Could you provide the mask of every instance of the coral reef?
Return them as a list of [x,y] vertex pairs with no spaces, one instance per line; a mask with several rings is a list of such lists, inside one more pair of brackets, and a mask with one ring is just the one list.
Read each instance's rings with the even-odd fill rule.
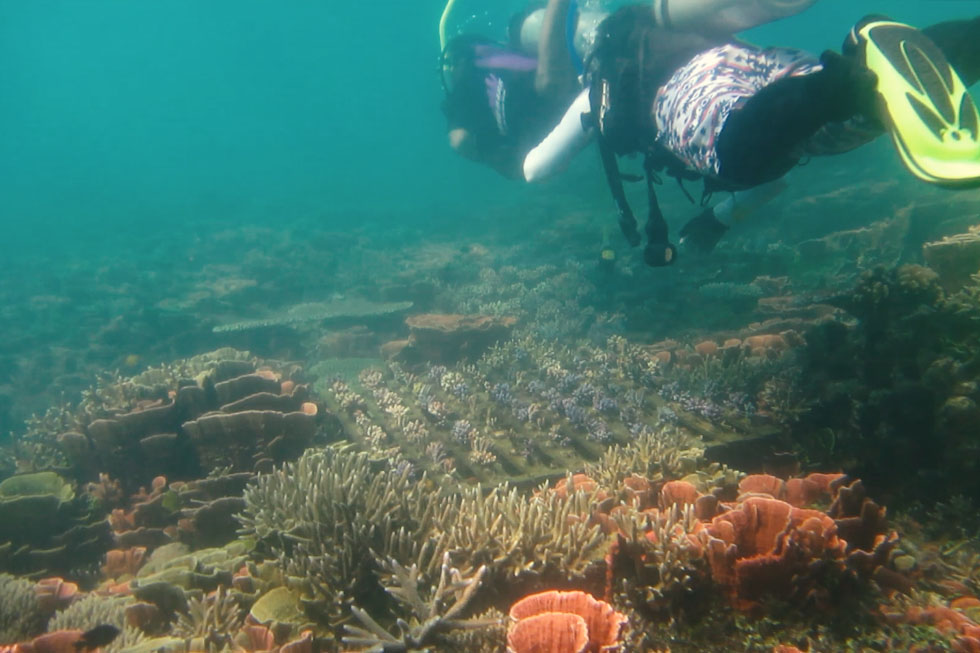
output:
[[[255,342],[291,361],[316,356],[376,356],[375,346],[399,326],[405,303],[359,308],[348,300],[288,305],[309,292],[410,300],[423,313],[493,316],[496,325],[518,319],[493,337],[459,347],[414,336],[415,360],[322,360],[314,387],[296,364],[266,363],[242,352],[224,351],[199,361],[181,361],[134,376],[108,375],[75,406],[55,407],[0,453],[23,471],[51,471],[82,482],[57,505],[84,508],[84,519],[109,516],[114,541],[100,543],[77,570],[44,565],[24,573],[63,572],[89,592],[82,600],[70,581],[48,580],[44,600],[64,594],[58,617],[122,604],[129,623],[151,638],[132,647],[137,651],[264,650],[502,650],[507,643],[501,611],[529,592],[586,591],[609,602],[632,626],[615,641],[625,650],[711,651],[970,650],[980,565],[962,542],[927,545],[896,538],[864,487],[951,502],[941,515],[928,504],[921,510],[962,535],[972,522],[969,501],[954,502],[953,491],[976,496],[973,438],[978,419],[976,312],[980,285],[971,280],[957,294],[923,267],[867,273],[852,294],[832,300],[854,316],[834,323],[837,309],[812,305],[814,287],[837,288],[878,259],[895,260],[918,245],[898,242],[913,218],[911,210],[870,229],[807,234],[801,249],[782,231],[775,237],[722,244],[711,266],[684,256],[680,275],[654,278],[628,253],[598,272],[575,258],[595,241],[594,225],[574,215],[562,216],[519,248],[429,242],[412,252],[372,253],[349,234],[320,235],[318,242],[348,286],[314,279],[313,250],[303,237],[287,243],[272,230],[253,230],[249,256],[195,273],[176,269],[184,284],[170,288],[168,309],[195,312],[152,348],[139,349],[127,310],[79,343],[115,357],[85,361],[75,374],[57,353],[49,366],[64,366],[60,388],[76,388],[94,364],[132,369],[180,343]],[[762,440],[803,445],[800,464],[859,472],[867,485],[814,475],[786,480],[742,474],[710,459],[748,470],[775,467],[758,452]],[[86,624],[52,622],[50,640],[69,651]],[[0,380],[0,431],[8,421],[5,398],[44,394]],[[0,371],[20,366],[19,381],[44,368],[44,361],[14,360],[0,347]],[[47,530],[15,549],[36,558],[57,538]],[[586,619],[541,617],[581,635],[591,631]],[[751,443],[738,465],[717,450],[742,439]],[[215,315],[261,317],[210,331]],[[343,437],[348,444],[303,454],[303,448]],[[17,651],[44,650],[26,641],[37,631],[16,635]],[[798,277],[805,255],[822,259]],[[38,296],[43,311],[63,300]],[[150,310],[138,324],[150,324],[161,312]],[[76,546],[88,533],[72,531]]]
[[[143,488],[129,498],[129,505],[113,509],[109,517],[115,544],[122,549],[150,549],[177,540],[200,547],[217,546],[234,539],[237,527],[233,515],[243,507],[244,503],[240,495],[252,474],[238,473],[186,482],[177,481],[170,483],[163,476],[155,477],[149,491]],[[116,550],[112,558],[135,555],[131,552]]]
[[243,620],[238,603],[234,597],[228,593],[224,586],[219,586],[216,591],[202,598],[192,598],[188,600],[187,611],[179,615],[172,631],[173,635],[184,639],[203,638],[207,646],[219,649],[227,647],[231,642],[230,637],[240,629],[243,624]]
[[0,643],[23,641],[43,633],[47,615],[42,612],[40,604],[35,595],[33,583],[24,579],[14,577],[0,572]]
[[318,420],[316,405],[310,401],[306,386],[292,382],[243,353],[231,350],[218,352],[97,386],[82,402],[77,409],[55,420],[52,414],[36,422],[27,440],[52,442],[49,428],[60,425],[55,444],[79,479],[93,479],[105,473],[131,491],[161,474],[179,478],[196,478],[215,468],[231,468],[231,472],[269,469],[273,464],[297,457],[313,440]]
[[438,583],[432,588],[430,596],[423,598],[419,585],[419,568],[414,565],[407,570],[392,559],[387,563],[391,577],[384,589],[411,613],[409,619],[398,619],[399,636],[395,636],[385,629],[367,613],[356,606],[352,608],[353,614],[363,627],[348,625],[343,640],[345,644],[361,647],[371,653],[396,653],[427,648],[436,645],[451,631],[481,628],[487,626],[486,622],[474,619],[466,620],[461,618],[480,586],[485,568],[480,568],[472,576],[465,578],[458,570],[450,567],[448,552],[443,557]]
[[73,603],[69,607],[55,615],[48,624],[48,631],[67,630],[75,630],[84,632],[103,624],[115,626],[119,631],[119,635],[107,646],[102,649],[107,653],[116,653],[138,645],[144,637],[142,631],[127,622],[127,607],[132,604],[132,599],[125,597],[112,598],[114,597],[88,596]]
[[53,472],[41,472],[11,477],[0,483],[0,570],[34,576],[67,575],[97,561],[109,546],[110,540],[108,526],[100,512],[96,510],[84,496],[76,496],[70,484]]
[[303,593],[306,612],[321,625],[336,629],[349,618],[352,605],[387,606],[387,612],[396,609],[379,582],[385,566],[406,565],[433,583],[446,554],[465,578],[484,577],[495,586],[505,582],[512,592],[520,591],[520,581],[533,583],[584,576],[593,564],[601,565],[607,539],[589,519],[590,495],[583,490],[563,494],[544,489],[532,497],[509,486],[495,487],[487,495],[478,487],[465,487],[456,492],[434,495],[425,489],[426,479],[411,479],[409,466],[388,467],[371,462],[366,454],[337,450],[310,452],[278,473],[260,477],[246,492],[246,509],[241,518],[246,532],[275,555],[285,576]]
[[[310,453],[276,474],[261,477],[246,491],[245,531],[276,559],[297,609],[335,637],[368,650],[408,650],[436,636],[437,608],[401,614],[406,602],[422,605],[440,585],[449,568],[461,578],[481,579],[471,598],[474,606],[489,600],[498,604],[538,588],[586,589],[615,596],[641,628],[634,641],[652,641],[646,626],[670,614],[682,628],[692,616],[705,619],[713,597],[726,597],[735,609],[757,611],[774,600],[826,610],[847,591],[855,602],[874,581],[888,590],[908,590],[908,581],[889,562],[897,540],[885,530],[882,510],[865,496],[860,482],[846,485],[841,475],[817,475],[786,481],[766,476],[746,476],[736,488],[737,476],[704,460],[696,443],[647,434],[635,444],[611,449],[593,468],[602,481],[578,474],[529,494],[510,486],[446,488],[436,495],[424,493],[427,477],[412,479],[402,459],[372,463],[369,454],[340,449]],[[826,512],[803,505],[835,499]],[[683,457],[670,450],[669,442],[690,448]],[[373,551],[373,556],[355,555],[355,551]]]
[[[574,651],[578,653],[620,650],[623,639],[623,630],[627,621],[626,617],[612,608],[609,604],[581,591],[566,592],[548,591],[525,597],[511,606],[509,613],[511,624],[507,635],[508,650],[512,653],[530,653],[540,650]],[[566,642],[561,638],[570,634],[572,641]]]
[[453,307],[459,313],[517,317],[526,333],[542,339],[564,339],[581,337],[598,316],[593,302],[597,290],[584,265],[569,259],[560,268],[553,265],[525,266],[483,266],[468,283],[462,284],[454,277],[441,284],[439,290],[441,304]]
[[521,581],[531,580],[535,583],[559,582],[572,578],[584,579],[601,562],[609,541],[598,525],[589,519],[593,502],[592,493],[584,489],[567,492],[553,491],[543,488],[531,498],[515,487],[496,486],[486,493],[479,487],[462,488],[457,501],[447,502],[447,516],[468,515],[467,519],[442,520],[438,527],[447,537],[446,546],[462,563],[465,570],[485,565],[494,582],[509,585],[509,592],[519,592]]
[[442,314],[420,314],[407,317],[406,324],[411,331],[405,347],[398,352],[397,358],[406,363],[425,361],[441,364],[454,364],[464,360],[475,361],[490,347],[500,341],[507,339],[516,321],[514,317],[504,316]]
[[277,559],[284,574],[295,582],[309,600],[308,610],[323,624],[338,627],[348,616],[351,602],[370,605],[387,602],[377,583],[378,561],[364,552],[413,562],[429,544],[423,537],[438,505],[420,483],[412,479],[410,465],[393,468],[371,463],[367,454],[328,449],[309,452],[298,460],[271,474],[260,476],[245,492],[245,510],[241,518],[245,533],[267,547]]
[[82,630],[72,629],[74,630],[54,630],[38,636],[32,640],[7,646],[0,646],[1,653],[72,653],[75,644],[83,634]]
[[[516,484],[535,483],[546,476],[558,477],[600,457],[609,446],[630,442],[662,421],[674,422],[703,433],[707,429],[716,437],[730,437],[733,417],[745,421],[745,402],[716,416],[713,426],[694,410],[711,403],[665,381],[672,374],[682,375],[679,364],[667,368],[656,354],[612,336],[603,347],[582,346],[571,348],[526,337],[499,344],[471,365],[424,365],[411,370],[391,362],[384,368],[364,368],[355,382],[333,377],[319,380],[313,387],[329,396],[328,407],[344,425],[347,436],[380,460],[397,452],[432,475],[450,474],[491,484],[505,479]],[[785,363],[735,352],[724,378],[731,380],[726,387],[733,387],[740,371],[762,383]],[[702,379],[724,364],[706,361],[693,367],[703,369]],[[667,405],[661,394],[672,401]]]
[[975,360],[980,350],[976,327],[980,311],[975,282],[950,296],[943,291],[935,271],[912,265],[889,269],[879,268],[865,273],[854,288],[834,301],[858,319],[855,325],[833,322],[815,327],[806,334],[806,347],[800,350],[801,375],[808,380],[801,388],[808,408],[790,444],[817,466],[839,465],[885,493],[891,503],[902,506],[913,498],[929,505],[957,494],[980,499],[980,488],[971,436],[978,424]]

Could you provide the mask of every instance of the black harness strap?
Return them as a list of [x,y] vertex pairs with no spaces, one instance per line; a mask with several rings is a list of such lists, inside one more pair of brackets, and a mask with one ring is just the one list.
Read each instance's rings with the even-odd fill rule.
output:
[[645,60],[652,36],[650,32],[641,32],[639,43],[634,44],[636,60],[631,65],[619,66],[621,55],[606,53],[607,60],[604,66],[602,58],[595,58],[599,45],[589,60],[590,74],[590,117],[595,129],[605,176],[618,211],[618,222],[623,235],[632,247],[638,247],[642,241],[636,218],[625,194],[623,180],[629,178],[619,171],[617,154],[644,153],[643,167],[648,197],[648,217],[644,228],[648,242],[644,252],[644,259],[650,266],[664,266],[672,263],[676,257],[676,248],[668,241],[668,226],[659,205],[654,186],[661,181],[656,172],[661,166],[647,112],[646,98],[652,95],[645,86],[650,83],[643,74],[647,67]]
[[622,178],[615,155],[606,139],[602,137],[601,130],[597,130],[599,149],[607,183],[617,207],[618,213],[618,222],[621,230],[631,247],[638,247],[642,240],[637,227],[637,221],[626,197]]
[[646,180],[648,200],[648,215],[645,230],[649,242],[668,243],[668,226],[659,205],[654,186],[656,174],[653,168],[652,158],[648,155],[644,159],[644,169],[646,176]]
[[668,240],[668,226],[661,211],[654,187],[654,183],[657,178],[655,171],[655,157],[647,153],[644,160],[644,169],[646,174],[648,201],[648,215],[645,230],[647,237],[647,245],[644,252],[644,259],[647,264],[654,267],[660,267],[672,264],[676,258],[676,247]]

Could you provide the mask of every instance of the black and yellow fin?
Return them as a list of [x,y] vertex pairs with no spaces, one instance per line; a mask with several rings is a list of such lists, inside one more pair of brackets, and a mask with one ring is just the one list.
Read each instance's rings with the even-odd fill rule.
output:
[[854,34],[863,63],[877,75],[881,117],[890,131],[895,145],[905,166],[920,179],[943,186],[956,187],[971,187],[980,185],[980,116],[975,103],[964,84],[941,51],[926,35],[911,26],[885,19],[872,21],[858,27]]

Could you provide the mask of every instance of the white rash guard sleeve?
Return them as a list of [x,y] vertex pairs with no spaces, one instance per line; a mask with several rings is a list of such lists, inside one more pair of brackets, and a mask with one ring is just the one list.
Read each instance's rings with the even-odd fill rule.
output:
[[557,126],[536,146],[526,156],[523,163],[523,173],[526,181],[531,182],[543,180],[563,170],[568,164],[591,140],[592,130],[583,125],[582,116],[590,111],[589,90],[585,89],[577,97],[566,112]]

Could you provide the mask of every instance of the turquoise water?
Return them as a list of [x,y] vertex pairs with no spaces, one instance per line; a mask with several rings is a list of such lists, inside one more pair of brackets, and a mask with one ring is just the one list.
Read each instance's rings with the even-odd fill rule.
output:
[[[10,572],[32,578],[62,575],[88,589],[134,574],[148,548],[174,538],[194,550],[226,545],[228,556],[196,560],[187,596],[200,596],[242,568],[245,548],[253,560],[278,558],[283,569],[235,583],[239,608],[289,579],[318,625],[319,651],[338,650],[349,599],[392,629],[403,626],[375,550],[406,568],[423,563],[423,596],[456,559],[493,560],[483,607],[503,609],[530,587],[578,587],[588,556],[550,554],[579,546],[561,534],[617,512],[637,519],[632,543],[601,536],[587,546],[609,567],[588,582],[632,583],[631,607],[658,650],[762,652],[792,640],[809,651],[896,650],[955,636],[895,617],[911,607],[937,609],[966,591],[979,595],[980,278],[976,272],[980,190],[952,192],[916,181],[903,169],[887,137],[840,157],[816,159],[787,175],[788,189],[732,229],[709,256],[682,247],[676,266],[654,269],[623,242],[595,152],[584,153],[561,177],[539,185],[518,184],[454,155],[448,146],[438,69],[440,0],[341,3],[336,0],[0,0],[0,645],[31,639],[45,629],[10,607]],[[876,547],[894,526],[902,536],[871,556],[915,589],[907,599],[859,587],[860,611],[848,608],[852,577],[826,574],[825,560],[783,575],[807,602],[752,623],[731,607],[731,579],[713,578],[675,524],[655,534],[653,519],[681,519],[662,482],[683,477],[714,500],[736,501],[739,472],[798,476],[811,470],[860,476],[877,507],[857,484],[820,519],[838,572],[854,561],[827,525],[833,516]],[[977,14],[977,0],[822,0],[805,14],[753,30],[747,40],[814,51],[837,47],[854,20],[876,11],[919,25]],[[474,519],[492,510],[427,508],[505,479],[522,493],[597,462],[605,500],[547,517]],[[539,528],[557,515],[544,565],[433,534],[474,531],[516,550],[495,528]],[[458,0],[449,28],[500,38],[521,1]],[[702,209],[669,179],[658,193],[673,233]],[[269,471],[311,446],[301,465],[359,459],[350,477]],[[360,528],[362,508],[334,498],[350,492],[405,502],[404,508],[379,509],[385,528]],[[950,254],[929,261],[922,247],[955,233],[967,244],[962,266]],[[276,491],[241,493],[279,476],[291,501],[265,513]],[[354,552],[348,577],[331,578],[338,543]],[[675,546],[671,573],[658,572],[650,545]],[[721,504],[706,502],[710,513],[682,518],[694,536]],[[185,638],[185,627],[159,623],[146,630]],[[824,591],[842,601],[824,623]],[[806,545],[823,555],[808,517]],[[385,477],[393,491],[358,490]],[[56,496],[59,513],[30,508]],[[34,601],[33,584],[20,578],[19,592]],[[637,511],[660,504],[660,517]],[[320,598],[343,608],[329,614]],[[637,213],[646,208],[636,184]]]
[[[10,242],[45,226],[48,247],[62,234],[96,237],[105,227],[147,228],[217,219],[230,222],[288,220],[290,215],[316,215],[338,226],[353,218],[421,222],[449,213],[458,216],[471,203],[523,197],[527,191],[454,158],[445,145],[436,64],[438,53],[436,27],[442,8],[440,2],[384,3],[289,2],[273,6],[264,2],[54,1],[0,2],[0,123],[4,140],[0,155],[0,218]],[[970,2],[852,2],[824,0],[803,16],[757,30],[756,40],[817,49],[835,46],[850,23],[865,12],[884,10],[916,23],[971,13]],[[454,23],[499,33],[513,3],[485,7],[471,0],[459,0]]]
[[[82,343],[116,312],[143,311],[184,288],[172,275],[175,268],[192,278],[209,265],[238,262],[248,251],[226,246],[217,260],[194,250],[220,232],[252,225],[302,237],[324,232],[318,249],[328,258],[341,241],[328,234],[357,232],[366,238],[500,240],[502,245],[539,246],[542,259],[558,251],[540,235],[565,229],[561,220],[574,215],[585,221],[578,236],[587,248],[611,222],[611,203],[594,156],[586,153],[563,177],[535,187],[506,181],[490,170],[454,156],[446,144],[437,66],[440,2],[389,3],[233,2],[91,0],[84,2],[40,0],[36,2],[0,2],[0,254],[7,260],[3,314],[10,334],[35,322],[32,348],[47,342],[37,324]],[[884,11],[918,24],[972,13],[972,2],[854,2],[823,0],[804,14],[748,33],[755,41],[819,50],[837,45],[853,20],[868,12]],[[853,155],[821,162],[795,174],[790,197],[831,190],[843,179],[857,180],[869,164],[885,175],[902,174],[886,144],[879,142]],[[508,18],[521,4],[457,0],[449,31],[475,31],[502,38]],[[312,266],[302,284],[284,282],[300,299],[344,291],[333,276]],[[127,306],[105,309],[106,281],[94,279],[97,270],[112,280],[140,278],[145,296],[114,289]],[[819,235],[822,222],[789,221],[775,213],[756,222],[763,227],[802,230],[807,237]],[[687,216],[693,211],[684,196],[669,184],[660,194],[668,216]],[[643,283],[667,293],[682,272],[646,270],[636,270]],[[11,337],[3,349],[8,357],[33,360],[34,355]],[[59,296],[57,312],[36,311],[29,298]],[[58,370],[31,376],[42,388]],[[755,237],[759,248],[774,236],[766,231]]]

